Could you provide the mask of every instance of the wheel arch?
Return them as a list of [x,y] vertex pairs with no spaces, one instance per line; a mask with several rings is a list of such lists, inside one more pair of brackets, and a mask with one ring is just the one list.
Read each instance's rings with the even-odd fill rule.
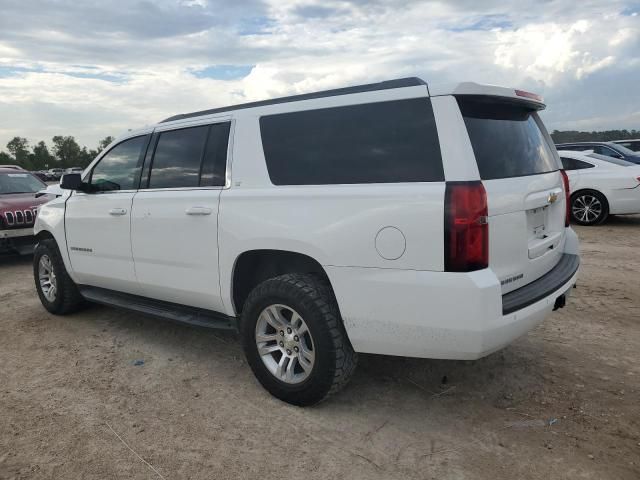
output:
[[40,230],[35,236],[36,242],[40,242],[46,239],[51,239],[55,241],[55,238],[53,234],[47,230]]
[[233,266],[231,278],[231,297],[235,314],[239,315],[242,311],[243,305],[249,294],[257,285],[269,278],[289,273],[310,273],[318,275],[324,278],[332,289],[331,284],[327,273],[320,263],[314,258],[306,254],[288,250],[266,249],[255,249],[242,252],[237,256]]

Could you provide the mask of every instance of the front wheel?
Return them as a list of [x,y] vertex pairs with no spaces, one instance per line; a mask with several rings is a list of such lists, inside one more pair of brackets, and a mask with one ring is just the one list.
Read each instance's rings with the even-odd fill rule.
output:
[[607,218],[609,214],[609,209],[607,200],[600,192],[588,190],[575,193],[571,198],[571,215],[573,220],[580,225],[590,226],[594,225],[598,225],[604,222]]
[[46,239],[38,243],[34,253],[34,261],[33,265],[36,290],[43,306],[51,313],[62,315],[74,312],[82,308],[85,302],[78,290],[76,285],[69,276],[66,270],[56,242],[52,239]]
[[245,304],[242,315],[241,332],[244,351],[249,364],[260,383],[274,396],[286,402],[301,406],[313,405],[341,389],[347,382],[355,369],[357,358],[344,329],[333,293],[327,282],[313,275],[301,274],[287,274],[264,281],[252,291]]

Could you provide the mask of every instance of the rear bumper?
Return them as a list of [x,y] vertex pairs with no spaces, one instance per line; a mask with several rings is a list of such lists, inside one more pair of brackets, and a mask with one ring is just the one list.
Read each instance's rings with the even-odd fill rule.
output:
[[[346,267],[325,267],[334,288],[347,333],[354,348],[357,352],[413,357],[469,360],[480,358],[504,347],[536,326],[552,312],[557,299],[568,292],[576,284],[579,256],[572,253],[526,292],[502,295],[499,280],[490,269],[467,273],[434,272]],[[506,304],[508,313],[502,312]]]
[[504,316],[522,309],[537,302],[552,294],[558,289],[563,287],[576,273],[579,267],[580,259],[578,255],[568,254],[565,253],[557,265],[550,271],[540,278],[523,287],[502,296],[502,312]]

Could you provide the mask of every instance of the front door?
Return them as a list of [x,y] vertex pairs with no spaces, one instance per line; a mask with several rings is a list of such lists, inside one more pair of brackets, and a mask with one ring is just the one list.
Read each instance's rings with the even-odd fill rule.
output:
[[146,185],[134,196],[132,212],[132,249],[138,281],[144,296],[171,302],[217,311],[224,311],[220,293],[218,266],[218,209],[220,193],[225,184],[225,174],[230,122],[167,130],[154,134],[155,150],[148,169],[145,165]]
[[93,168],[86,179],[90,186],[87,193],[73,192],[66,205],[65,221],[68,251],[72,268],[78,283],[132,293],[139,293],[139,288],[136,279],[131,249],[130,226],[132,202],[139,182],[142,152],[148,140],[148,136],[138,136],[121,142],[107,152]]

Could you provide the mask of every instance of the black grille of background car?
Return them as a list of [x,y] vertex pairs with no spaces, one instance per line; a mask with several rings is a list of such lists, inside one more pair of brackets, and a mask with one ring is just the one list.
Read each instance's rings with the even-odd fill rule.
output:
[[26,210],[6,211],[1,214],[3,222],[3,224],[10,228],[14,227],[18,228],[33,225],[37,214],[37,209],[24,209]]

